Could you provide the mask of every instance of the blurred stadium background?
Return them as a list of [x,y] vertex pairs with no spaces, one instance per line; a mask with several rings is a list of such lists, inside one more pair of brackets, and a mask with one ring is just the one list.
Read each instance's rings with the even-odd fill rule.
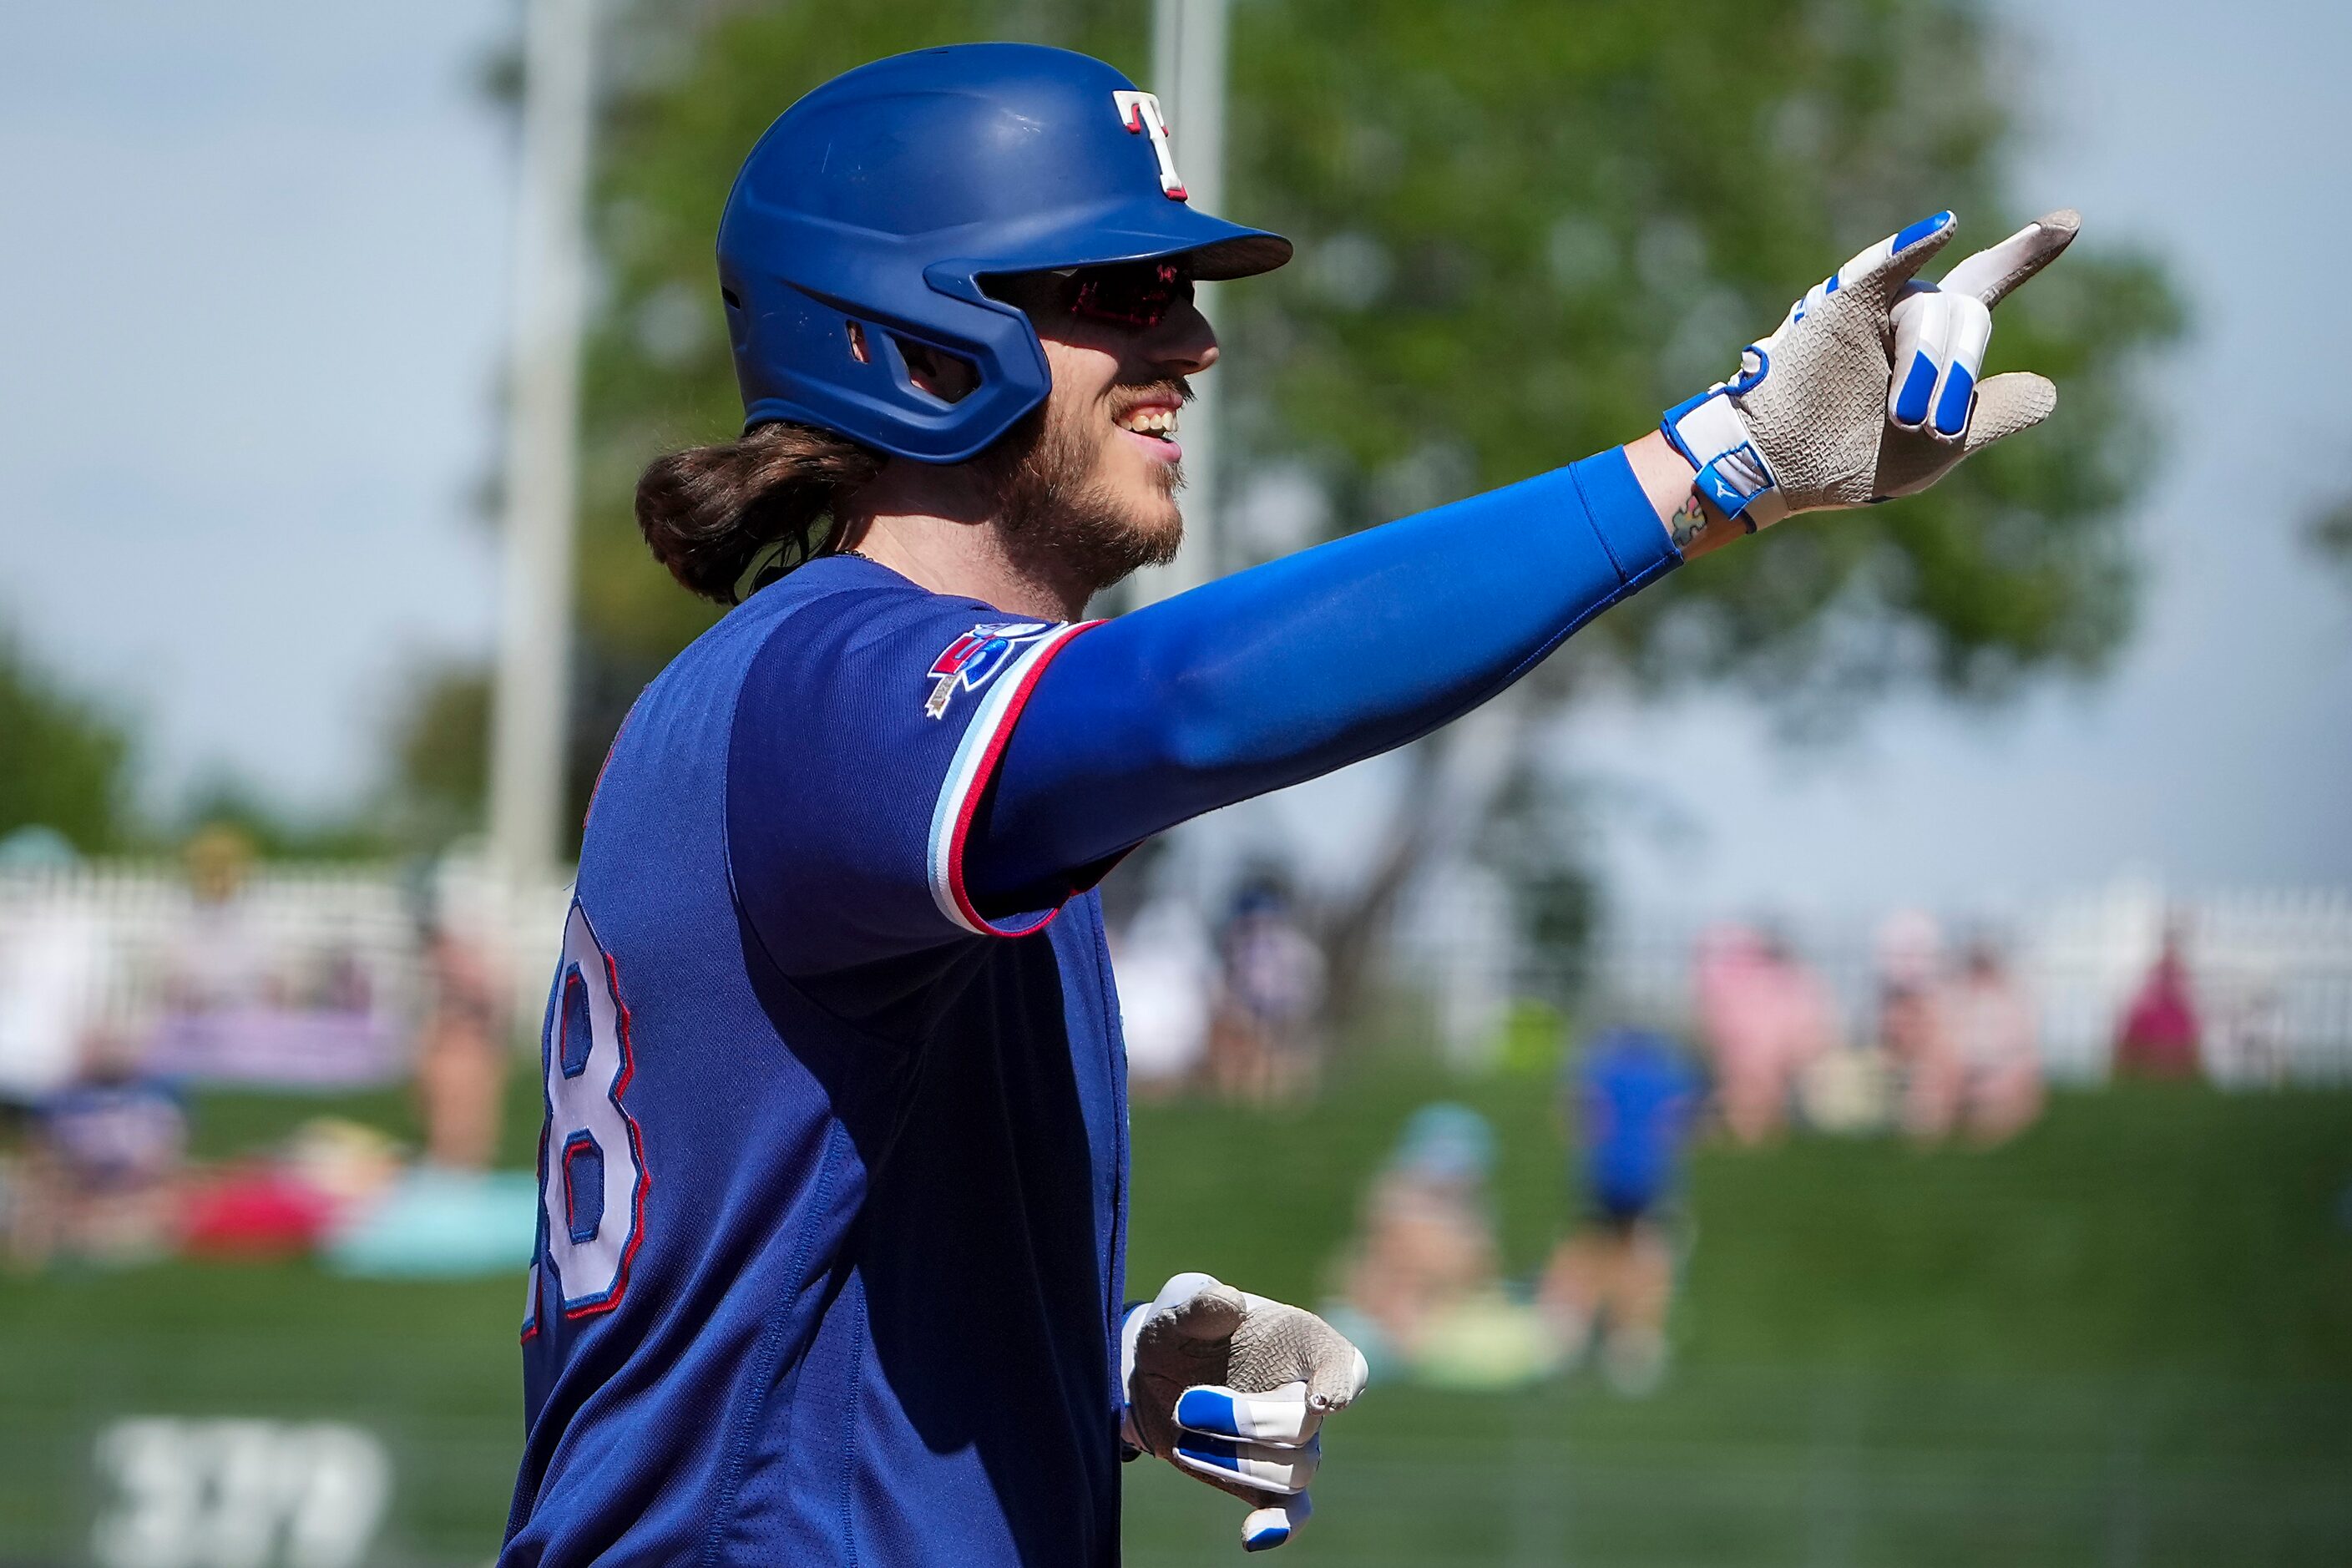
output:
[[[866,58],[937,40],[1024,37],[1097,52],[1163,93],[1193,190],[1302,241],[1297,266],[1209,300],[1228,344],[1192,500],[1192,551],[1139,597],[1537,470],[1635,434],[1863,239],[1947,205],[1979,237],[2055,205],[2085,206],[2090,237],[2004,314],[1993,356],[2062,382],[2059,419],[1927,496],[1714,558],[1596,626],[1502,703],[1393,759],[1177,833],[1108,887],[1137,1077],[1132,1280],[1193,1267],[1340,1312],[1385,1348],[1376,1393],[1335,1432],[1307,1560],[1393,1564],[2343,1563],[2352,1552],[2352,598],[2346,319],[2275,269],[2340,247],[2342,15],[2280,0],[2209,27],[2092,0],[2055,8],[1948,0],[1412,5],[1401,0],[877,0],[855,7],[708,0],[445,0],[362,17],[245,0],[205,12],[124,3],[0,18],[0,192],[16,213],[0,419],[0,1563],[143,1568],[482,1563],[493,1555],[520,1433],[516,1331],[538,1126],[535,1024],[577,808],[628,700],[707,617],[643,556],[626,501],[646,457],[730,429],[734,395],[708,260],[717,211],[741,151],[797,92]],[[1630,1230],[1593,1224],[1589,1188],[1625,1095],[1615,1025],[1696,1065],[1703,1100],[1655,1121],[1667,1195]],[[1128,1554],[1139,1565],[1228,1560],[1234,1522],[1216,1497],[1148,1465],[1129,1470]],[[1235,1170],[1285,1194],[1224,1224]]]

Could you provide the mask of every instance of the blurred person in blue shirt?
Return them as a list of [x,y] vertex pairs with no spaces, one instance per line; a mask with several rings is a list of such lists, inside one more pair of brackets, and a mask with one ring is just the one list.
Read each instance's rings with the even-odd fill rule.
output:
[[118,1029],[93,1027],[85,1039],[83,1068],[76,1080],[43,1103],[12,1241],[17,1263],[33,1266],[55,1252],[90,1262],[120,1264],[150,1260],[166,1252],[174,1240],[188,1131],[186,1110],[175,1086],[146,1071],[136,1046]]
[[1663,1215],[1680,1183],[1685,1148],[1704,1096],[1699,1077],[1673,1039],[1654,1030],[1614,1026],[1597,1035],[1584,1052],[1569,1059],[1562,1071],[1563,1110],[1576,1139],[1576,1181],[1586,1214],[1583,1225],[1557,1248],[1540,1286],[1539,1299],[1571,1356],[1592,1344],[1604,1377],[1622,1394],[1644,1394],[1655,1386],[1667,1364],[1665,1324],[1673,1291],[1675,1252]]

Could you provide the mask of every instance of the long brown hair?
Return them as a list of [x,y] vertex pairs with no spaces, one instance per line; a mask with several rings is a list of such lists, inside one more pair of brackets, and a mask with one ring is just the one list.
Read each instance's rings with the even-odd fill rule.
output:
[[838,511],[848,495],[872,479],[886,460],[883,455],[841,435],[803,425],[776,422],[761,425],[733,442],[676,451],[656,458],[643,472],[635,491],[635,519],[655,557],[689,591],[723,605],[738,603],[742,576],[764,552],[769,556],[754,578],[755,590],[832,547]]

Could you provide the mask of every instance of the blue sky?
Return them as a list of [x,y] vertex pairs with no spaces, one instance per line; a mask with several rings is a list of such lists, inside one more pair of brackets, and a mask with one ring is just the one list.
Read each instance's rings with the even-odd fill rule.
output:
[[509,6],[473,0],[412,0],[396,6],[299,5],[278,0],[94,0],[93,4],[0,9],[0,612],[53,667],[135,710],[156,784],[225,763],[299,802],[324,802],[359,784],[400,671],[431,651],[487,645],[496,563],[468,500],[489,463],[498,343],[504,325],[510,148],[470,83],[478,59],[512,26]]
[[[496,563],[470,501],[497,439],[492,398],[504,315],[511,147],[471,86],[479,60],[514,24],[509,5],[444,0],[363,9],[262,0],[103,0],[0,13],[0,612],[51,665],[135,710],[155,792],[225,764],[299,802],[330,803],[360,785],[401,672],[435,653],[488,646]],[[1722,699],[1584,712],[1565,744],[1628,807],[1611,818],[1609,861],[1634,900],[1813,904],[1900,895],[1949,902],[1997,898],[2145,868],[2179,886],[2352,881],[2352,594],[2315,570],[2295,536],[2312,504],[2352,477],[2352,316],[2331,284],[2352,236],[2338,62],[2352,56],[2352,7],[2268,0],[2202,23],[2116,0],[2009,4],[2030,134],[2015,183],[2023,206],[2080,205],[2092,235],[2141,239],[2167,255],[2193,305],[2196,329],[2155,390],[2168,420],[2162,466],[2137,518],[2151,564],[2139,638],[2102,685],[2047,690],[1990,717],[1907,702],[1833,749],[1788,752],[1748,710]]]

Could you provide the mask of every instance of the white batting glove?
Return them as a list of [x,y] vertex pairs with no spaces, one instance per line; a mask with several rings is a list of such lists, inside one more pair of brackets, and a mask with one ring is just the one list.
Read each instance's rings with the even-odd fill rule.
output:
[[1991,334],[1990,309],[2063,251],[2079,229],[2078,213],[2054,212],[1956,265],[1938,284],[1916,281],[1913,274],[1952,238],[1957,224],[1948,211],[1921,221],[1864,251],[1796,302],[1773,335],[1743,350],[1740,374],[1667,411],[1661,427],[1697,470],[1696,488],[1722,510],[1756,530],[1799,511],[1864,505],[1927,489],[1964,457],[2046,418],[2055,406],[2056,388],[2042,375],[2015,373],[1976,381]]
[[1242,1529],[1244,1550],[1256,1552],[1282,1545],[1312,1511],[1307,1490],[1320,1460],[1318,1429],[1326,1414],[1349,1405],[1365,1387],[1369,1369],[1361,1352],[1318,1316],[1227,1287],[1205,1273],[1182,1273],[1171,1279],[1152,1301],[1129,1309],[1122,1326],[1122,1384],[1127,1403],[1121,1435],[1132,1447],[1166,1460],[1253,1505]]

